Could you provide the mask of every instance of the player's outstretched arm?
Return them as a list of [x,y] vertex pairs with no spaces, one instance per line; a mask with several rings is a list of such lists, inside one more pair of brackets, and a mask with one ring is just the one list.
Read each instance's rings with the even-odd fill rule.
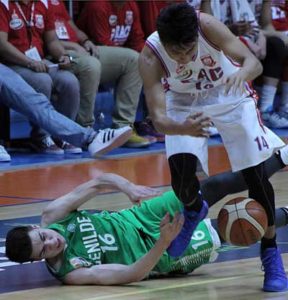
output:
[[73,190],[69,193],[56,199],[47,206],[42,213],[41,226],[46,226],[50,224],[60,220],[64,218],[71,212],[78,209],[80,206],[97,195],[102,189],[106,188],[110,188],[118,190],[128,195],[132,203],[136,204],[140,203],[141,200],[157,196],[162,192],[156,189],[140,185],[136,185],[123,177],[119,175],[110,173],[103,173],[98,177],[82,184],[78,186]]
[[79,285],[85,284],[106,285],[126,284],[128,283],[140,281],[149,275],[149,273],[157,263],[174,238],[179,234],[184,222],[184,218],[182,214],[175,214],[173,221],[170,223],[169,218],[170,220],[169,214],[166,214],[160,225],[160,232],[161,232],[159,240],[155,243],[154,247],[145,255],[137,261],[131,265],[113,264],[99,265],[88,268],[83,268],[77,269],[67,274],[64,279],[64,283],[68,284]]

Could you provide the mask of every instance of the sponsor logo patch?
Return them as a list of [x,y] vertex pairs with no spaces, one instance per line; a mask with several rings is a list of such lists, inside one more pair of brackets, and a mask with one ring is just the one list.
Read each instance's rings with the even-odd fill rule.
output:
[[117,22],[118,20],[116,15],[110,15],[109,20],[110,27],[111,26],[116,26],[117,24]]
[[13,30],[17,30],[21,29],[24,25],[24,23],[22,19],[20,18],[19,17],[15,11],[14,11],[12,15],[12,18],[10,22],[9,23],[9,27]]
[[91,263],[87,261],[83,258],[79,257],[74,257],[69,260],[70,264],[76,269],[84,267],[88,267],[92,265]]
[[216,60],[215,62],[212,57],[210,56],[212,55],[207,54],[209,55],[205,55],[200,58],[202,62],[205,66],[212,67],[216,64]]

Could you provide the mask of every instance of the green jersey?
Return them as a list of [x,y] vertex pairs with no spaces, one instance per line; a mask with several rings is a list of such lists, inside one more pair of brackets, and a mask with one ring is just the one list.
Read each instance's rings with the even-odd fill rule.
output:
[[[54,224],[49,225],[48,228],[55,230],[61,234],[65,239],[66,243],[60,268],[56,270],[48,266],[53,275],[61,279],[68,273],[75,269],[94,265],[114,263],[129,265],[144,256],[154,245],[160,234],[160,223],[165,214],[169,212],[172,217],[177,211],[181,211],[183,208],[181,203],[171,190],[161,196],[142,203],[141,206],[137,206],[117,212],[110,213],[106,211],[94,214],[84,211],[76,211],[69,214],[65,219]],[[199,224],[194,233],[189,246],[181,257],[176,259],[171,257],[165,252],[150,274],[185,273],[191,272],[196,268],[215,259],[216,250],[220,245],[220,240],[215,230],[211,225],[210,220],[204,220]]]

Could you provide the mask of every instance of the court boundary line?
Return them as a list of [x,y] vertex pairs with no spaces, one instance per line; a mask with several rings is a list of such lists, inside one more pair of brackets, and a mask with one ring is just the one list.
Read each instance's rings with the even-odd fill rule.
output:
[[[45,199],[24,197],[20,197],[14,196],[16,197],[10,196],[6,196],[0,195],[0,198],[9,198],[17,200],[17,199],[19,200],[23,199],[24,200],[33,201],[31,202],[22,203],[12,204],[0,204],[0,208],[6,207],[10,207],[20,205],[29,205],[33,204],[49,202],[54,200],[57,198]],[[120,191],[113,191],[109,192],[104,192],[97,194],[97,196],[101,196],[105,195],[121,193]],[[169,184],[167,185],[152,186],[150,187],[157,188],[162,188],[171,187],[171,185]]]
[[[168,290],[185,287],[201,285],[215,283],[219,283],[227,281],[236,280],[240,279],[244,277],[251,277],[260,276],[260,272],[254,273],[247,273],[242,275],[225,277],[226,278],[209,279],[195,282],[179,284],[171,285],[163,287],[154,288],[142,290],[140,291],[135,291],[120,293],[117,294],[117,298],[123,297],[140,295],[142,294],[161,291],[164,290]],[[111,295],[105,295],[96,297],[88,298],[83,298],[83,300],[94,300],[111,299],[115,299],[115,294]],[[287,269],[284,270],[287,272]],[[262,290],[261,291],[264,293]]]
[[0,165],[0,173],[19,171],[30,169],[37,169],[43,167],[51,167],[65,165],[75,165],[85,163],[91,163],[99,161],[126,158],[138,156],[144,156],[154,154],[158,154],[165,153],[165,148],[161,149],[153,150],[148,150],[144,152],[138,152],[110,154],[97,157],[97,159],[90,157],[65,158],[64,155],[63,160],[59,161],[46,161],[34,163],[30,163],[18,165],[13,165],[5,166],[5,163]]

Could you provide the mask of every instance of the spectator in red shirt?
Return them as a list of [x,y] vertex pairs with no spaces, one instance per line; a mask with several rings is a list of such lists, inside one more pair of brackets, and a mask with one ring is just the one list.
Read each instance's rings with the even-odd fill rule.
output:
[[137,1],[137,4],[139,8],[140,14],[141,23],[145,37],[146,38],[156,30],[156,20],[159,14],[161,9],[167,5],[167,1],[156,1],[152,0],[150,1]]
[[130,48],[140,53],[144,45],[144,34],[141,26],[139,13],[137,5],[134,1],[89,1],[84,7],[80,16],[78,26],[89,35],[88,36],[98,44],[109,46],[120,46]]
[[[52,85],[57,95],[57,99],[54,103],[55,108],[61,113],[73,120],[74,120],[77,114],[79,105],[79,84],[77,79],[71,72],[64,70],[58,70],[58,67],[65,68],[69,67],[70,61],[63,47],[57,38],[54,28],[54,21],[53,17],[47,9],[47,1],[33,1],[29,0],[15,1],[2,0],[0,4],[0,53],[1,61],[13,69],[19,74],[37,91],[44,94],[49,99],[51,99]],[[78,153],[82,152],[81,148],[77,148],[65,142],[59,141],[61,148],[57,147],[47,132],[33,125],[31,135],[32,141],[31,145],[36,151],[44,153],[61,154],[65,152],[72,153]],[[44,47],[52,58],[56,64],[44,59]]]
[[288,10],[288,2],[284,0],[279,0],[275,1],[272,1],[271,7],[272,23],[275,29],[283,33],[287,36],[288,30],[287,14]]
[[[79,27],[83,29],[88,35],[92,39],[98,44],[113,46],[120,46],[133,49],[138,52],[141,51],[145,43],[144,36],[140,20],[139,10],[135,1],[92,1],[87,3],[86,3],[80,15],[78,22]],[[138,132],[141,135],[153,142],[157,141],[164,141],[164,137],[162,134],[158,133],[151,127],[152,123],[148,120],[147,122],[141,122],[134,124]],[[147,115],[147,111],[144,106],[143,110]]]
[[[80,90],[81,96],[80,107],[77,120],[82,126],[93,126],[94,122],[94,110],[95,96],[97,92],[99,83],[116,83],[116,103],[114,112],[112,117],[113,121],[113,126],[116,128],[134,124],[139,95],[141,90],[142,82],[139,75],[137,64],[138,55],[134,50],[116,47],[104,46],[96,47],[86,34],[78,28],[68,14],[63,2],[58,0],[50,0],[49,4],[54,15],[57,36],[68,53],[73,57],[72,70],[78,78],[80,82]],[[126,146],[138,148],[150,145],[149,141],[139,136],[134,132],[126,144]]]
[[161,9],[172,3],[178,3],[186,1],[184,0],[172,0],[160,1],[154,0],[144,1],[138,0],[137,3],[138,7],[139,7],[141,23],[142,27],[145,37],[145,39],[156,30],[156,20],[159,14]]

